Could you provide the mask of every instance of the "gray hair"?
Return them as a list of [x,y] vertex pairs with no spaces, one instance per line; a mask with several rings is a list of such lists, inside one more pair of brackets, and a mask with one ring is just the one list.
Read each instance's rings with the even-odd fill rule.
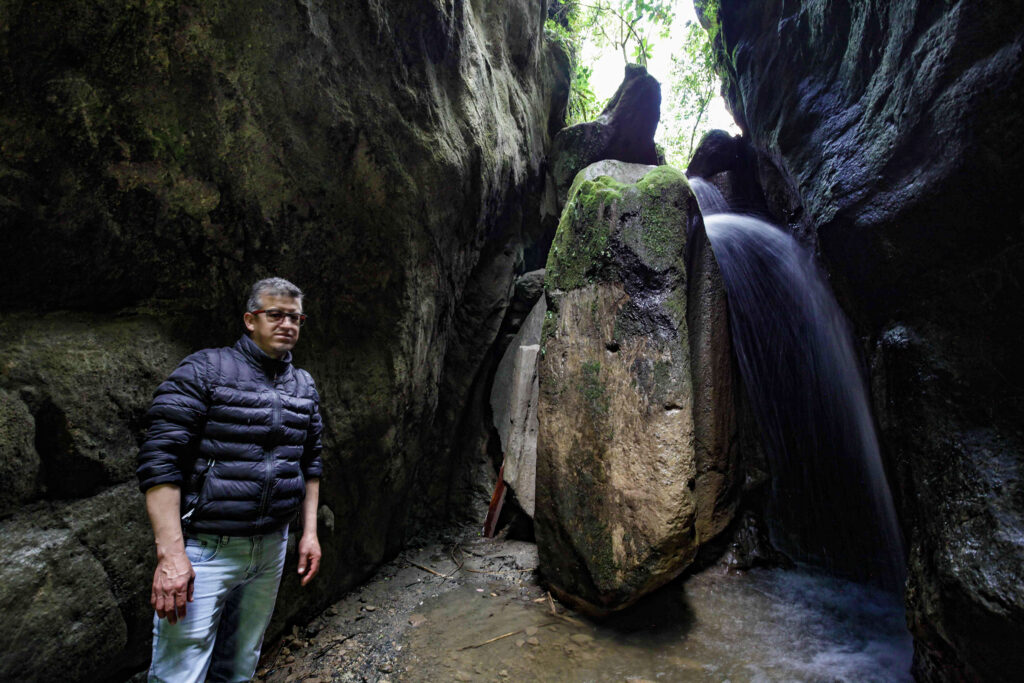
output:
[[254,284],[251,289],[247,304],[247,311],[252,311],[259,310],[261,306],[261,299],[263,295],[270,295],[290,297],[299,299],[301,304],[301,300],[303,296],[301,289],[289,281],[278,277],[273,277],[260,280]]

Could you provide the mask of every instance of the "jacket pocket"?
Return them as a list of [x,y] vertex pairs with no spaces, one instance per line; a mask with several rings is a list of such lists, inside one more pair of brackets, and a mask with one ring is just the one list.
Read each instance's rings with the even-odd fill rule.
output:
[[215,460],[209,460],[206,466],[202,471],[196,483],[197,493],[191,506],[187,508],[181,517],[182,523],[187,527],[192,523],[195,513],[198,512],[208,499],[208,485],[213,468],[217,461]]

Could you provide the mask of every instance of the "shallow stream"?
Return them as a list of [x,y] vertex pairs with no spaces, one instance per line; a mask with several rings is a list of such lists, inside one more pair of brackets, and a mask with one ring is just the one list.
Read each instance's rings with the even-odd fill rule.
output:
[[263,680],[274,681],[699,681],[908,681],[912,647],[899,599],[890,593],[802,570],[757,570],[733,575],[716,566],[670,585],[627,612],[598,624],[549,599],[536,580],[536,547],[528,543],[465,539],[409,551],[382,569],[373,580],[337,604],[308,628],[277,644],[264,661]]

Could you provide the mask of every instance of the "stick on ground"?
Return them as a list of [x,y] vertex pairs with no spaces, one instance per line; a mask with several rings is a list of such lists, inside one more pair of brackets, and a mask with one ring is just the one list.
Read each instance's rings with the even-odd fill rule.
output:
[[415,562],[410,561],[409,563],[413,566],[422,570],[443,578],[447,578],[447,576],[437,571],[425,566],[419,564]]
[[459,648],[460,651],[468,649],[477,648],[490,643],[519,634],[524,632],[522,628],[515,631],[500,635],[478,644],[472,644]]

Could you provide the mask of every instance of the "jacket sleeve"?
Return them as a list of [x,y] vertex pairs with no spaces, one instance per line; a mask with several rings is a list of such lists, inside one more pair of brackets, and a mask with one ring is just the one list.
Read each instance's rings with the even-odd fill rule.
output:
[[306,480],[321,478],[323,470],[321,455],[322,447],[321,438],[323,427],[322,417],[320,411],[320,397],[311,378],[307,374],[312,390],[312,397],[314,401],[313,411],[311,417],[301,462],[302,471]]
[[137,457],[137,472],[140,488],[143,492],[159,484],[173,484],[181,486],[183,482],[182,466],[192,455],[195,440],[199,437],[208,410],[208,394],[206,386],[206,372],[208,360],[204,353],[199,352],[184,359],[174,372],[157,388],[151,405],[145,417],[149,429]]

